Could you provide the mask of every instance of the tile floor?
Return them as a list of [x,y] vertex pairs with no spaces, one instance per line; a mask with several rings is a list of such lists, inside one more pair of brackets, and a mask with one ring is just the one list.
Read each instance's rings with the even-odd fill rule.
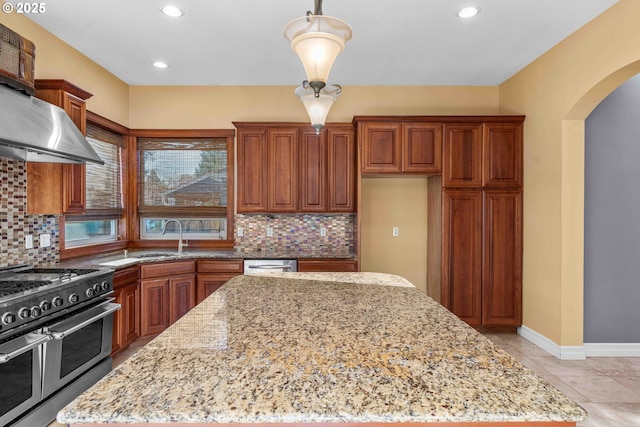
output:
[[[534,344],[515,334],[485,334],[485,336],[498,346],[509,353],[521,363],[552,384],[570,398],[587,410],[589,416],[588,420],[578,423],[578,427],[640,427],[640,358],[589,358],[584,361],[561,361]],[[140,339],[114,357],[114,366],[119,364],[154,337]],[[47,427],[64,427],[54,422]]]

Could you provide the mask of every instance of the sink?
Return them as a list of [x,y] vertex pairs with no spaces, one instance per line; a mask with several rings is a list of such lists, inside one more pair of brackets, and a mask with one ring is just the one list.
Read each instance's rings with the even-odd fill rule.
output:
[[145,254],[136,254],[132,256],[135,258],[140,259],[157,258],[161,258],[173,256],[177,256],[179,254],[175,253],[147,253]]

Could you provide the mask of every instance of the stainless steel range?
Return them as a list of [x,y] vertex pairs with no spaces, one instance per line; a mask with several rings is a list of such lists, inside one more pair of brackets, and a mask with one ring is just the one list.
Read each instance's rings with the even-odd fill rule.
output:
[[113,303],[113,272],[105,269],[79,269],[33,268],[26,266],[0,268],[0,426],[25,427],[45,426],[52,421],[59,410],[111,370],[111,353],[113,314],[121,305]]

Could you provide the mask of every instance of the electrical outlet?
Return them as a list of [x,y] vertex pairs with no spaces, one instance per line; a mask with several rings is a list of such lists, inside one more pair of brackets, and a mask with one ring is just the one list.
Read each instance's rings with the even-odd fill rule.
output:
[[25,238],[25,249],[32,249],[33,247],[33,235],[26,235]]
[[40,236],[39,234],[40,243],[40,247],[49,247],[51,244],[51,236],[48,234],[41,234]]
[[392,230],[392,236],[397,237],[399,236],[399,227],[393,227]]
[[242,227],[238,227],[237,230],[237,236],[239,237],[243,237],[244,234],[243,229]]
[[273,237],[273,229],[274,228],[268,227],[266,229],[266,236],[269,237]]
[[327,229],[325,227],[321,227],[320,230],[320,236],[324,236],[323,237],[327,235]]

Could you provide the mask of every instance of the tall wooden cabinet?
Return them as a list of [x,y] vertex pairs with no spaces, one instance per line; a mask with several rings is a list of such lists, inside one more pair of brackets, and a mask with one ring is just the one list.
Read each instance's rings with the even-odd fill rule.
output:
[[[27,162],[27,213],[32,214],[82,214],[85,210],[85,165],[79,164],[39,163]],[[64,109],[82,133],[86,135],[86,108],[85,101],[93,95],[64,80],[36,80],[35,84],[37,97]]]
[[[521,325],[522,315],[522,118],[516,118],[511,121],[498,122],[499,118],[481,123],[444,125],[442,190],[441,303],[472,326],[481,327],[516,327]],[[427,256],[439,256],[434,251]]]
[[318,136],[309,125],[296,124],[254,123],[234,123],[238,130],[237,143],[238,165],[238,213],[355,212],[356,164],[356,154],[354,132],[351,125],[328,125]]

